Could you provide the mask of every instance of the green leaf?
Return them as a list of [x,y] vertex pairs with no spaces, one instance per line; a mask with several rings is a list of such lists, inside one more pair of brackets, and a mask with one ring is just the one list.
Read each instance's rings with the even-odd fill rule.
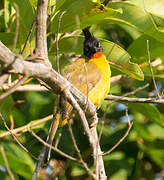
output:
[[134,112],[138,112],[145,116],[148,120],[150,120],[154,123],[156,123],[162,127],[164,128],[164,122],[160,112],[159,111],[156,106],[149,103],[150,104],[146,103],[141,104],[143,103],[131,103],[130,105],[130,102],[128,106],[130,107],[130,110],[131,108]]
[[8,28],[9,24],[10,16],[9,3],[8,1],[4,1],[4,17],[5,27]]
[[[164,52],[163,48],[164,44],[151,37],[147,35],[143,35],[141,36],[137,39],[128,47],[127,51],[131,54],[133,62],[141,63],[147,61],[148,61],[147,48],[146,41],[149,40],[149,48],[150,52],[151,60],[161,57],[164,57]],[[141,47],[143,48],[140,48]]]
[[[21,148],[17,145],[9,143],[3,143],[2,145],[4,146],[5,150],[5,151],[9,165],[9,166],[15,173],[20,175],[27,179],[31,179],[32,174],[34,170],[34,164],[30,156]],[[0,163],[3,164],[4,164],[3,159],[0,153]]]
[[[32,24],[35,19],[35,15],[33,11],[33,9],[29,1],[30,0],[9,0],[11,4],[16,3],[19,9],[17,13],[19,14],[20,25],[19,26],[19,48],[22,49],[25,43],[29,32],[31,28]],[[30,48],[34,47],[34,43],[35,37],[33,33],[29,40],[26,47],[24,55],[29,55],[30,51]],[[27,16],[28,14],[28,18]]]
[[123,12],[124,13],[117,14],[115,18],[106,18],[109,19],[105,22],[110,23],[121,24],[125,24],[134,28],[139,29],[137,30],[152,37],[164,43],[164,31],[163,31],[158,27],[153,18],[153,15],[150,13],[145,11],[144,9],[133,4],[128,2],[111,2],[110,4],[109,2],[109,7],[115,9],[121,8]]
[[110,168],[110,173],[108,172],[106,172],[109,178],[110,175],[110,178],[108,179],[116,180],[120,179],[121,176],[121,180],[127,180],[128,176],[127,169],[131,170],[130,163],[129,159],[126,159],[124,153],[122,152],[112,152],[110,155],[106,156],[103,157],[105,164],[108,168],[109,170]]
[[144,0],[146,1],[140,0],[128,0],[131,2],[134,4],[135,4],[143,8],[145,5],[145,7],[147,11],[161,15],[163,15],[164,17],[164,1],[162,0]]
[[12,48],[13,46],[14,37],[14,33],[10,33],[4,32],[2,33],[0,33],[0,39],[8,48]]
[[148,129],[150,133],[159,139],[164,139],[163,127],[162,129],[162,127],[157,125],[158,124],[152,124],[148,126]]
[[164,150],[162,149],[158,149],[154,148],[154,149],[151,148],[147,150],[147,152],[156,163],[162,168],[164,168],[164,162],[163,164],[164,160]]
[[[101,40],[101,43],[104,49],[104,53],[112,66],[113,67],[127,74],[133,78],[140,80],[144,80],[144,76],[140,68],[137,64],[130,62],[131,57],[130,56],[124,49],[117,45],[112,42],[105,40]],[[83,51],[83,44],[84,38],[80,36],[72,36],[64,38],[63,38],[59,40],[59,53],[61,54],[66,53],[83,54],[82,49]],[[51,54],[55,55],[56,49],[56,44],[53,44],[50,49],[50,54],[53,55]]]
[[138,64],[136,64],[130,61],[131,57],[128,53],[127,51],[126,51],[122,48],[116,44],[115,44],[112,42],[105,40],[104,40],[101,42],[104,49],[104,53],[109,61],[109,62],[112,66],[113,67],[127,74],[133,78],[140,80],[144,80],[144,75]]
[[147,141],[152,142],[157,138],[153,135],[151,133],[148,129],[148,128],[144,126],[147,126],[140,123],[135,120],[134,121],[134,127],[138,135],[138,137],[142,138]]
[[110,9],[112,8],[106,8],[103,10],[99,10],[100,4],[95,3],[90,0],[86,0],[80,1],[82,0],[76,0],[66,6],[62,6],[64,7],[60,10],[61,12],[53,19],[51,27],[51,31],[53,32],[57,32],[57,23],[60,16],[63,11],[66,11],[61,20],[60,31],[61,32],[67,32],[72,31],[76,29],[81,29],[87,26],[100,23],[101,22],[103,22],[105,17],[113,17],[113,18],[121,11]]

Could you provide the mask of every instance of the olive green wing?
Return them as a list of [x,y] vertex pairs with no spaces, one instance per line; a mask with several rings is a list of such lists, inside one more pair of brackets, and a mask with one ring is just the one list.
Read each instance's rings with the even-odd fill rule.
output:
[[67,80],[69,81],[84,94],[87,95],[96,85],[100,80],[101,78],[101,74],[99,70],[96,65],[92,62],[85,63],[85,59],[83,58],[78,58],[73,64],[69,66],[66,75],[65,73],[65,78],[69,79]]

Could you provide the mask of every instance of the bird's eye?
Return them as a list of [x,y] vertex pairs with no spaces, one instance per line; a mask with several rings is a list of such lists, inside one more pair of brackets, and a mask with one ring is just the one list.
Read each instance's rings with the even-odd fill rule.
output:
[[95,45],[99,48],[101,46],[99,41],[98,43],[97,41],[97,45]]

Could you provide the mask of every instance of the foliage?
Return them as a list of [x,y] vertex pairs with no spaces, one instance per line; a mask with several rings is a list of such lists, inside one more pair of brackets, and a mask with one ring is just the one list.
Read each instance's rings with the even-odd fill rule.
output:
[[[111,94],[120,96],[137,88],[149,83],[150,86],[136,93],[133,97],[141,98],[156,97],[152,76],[148,63],[148,56],[147,39],[149,42],[151,59],[154,75],[157,82],[157,87],[160,94],[163,92],[164,82],[163,78],[164,62],[164,4],[163,0],[147,0],[144,5],[142,0],[132,0],[121,2],[111,2],[103,10],[99,10],[100,2],[95,0],[50,0],[48,10],[48,29],[47,35],[49,55],[51,62],[55,69],[56,59],[56,45],[54,40],[57,32],[58,19],[63,11],[66,11],[61,20],[59,46],[60,66],[64,72],[65,67],[69,62],[70,56],[82,54],[83,38],[81,34],[81,29],[90,25],[92,33],[100,39],[104,49],[104,53],[111,64],[112,76],[124,74],[119,82],[111,88]],[[106,111],[106,108],[109,101],[105,100],[98,111],[98,115],[101,119],[106,112],[106,116],[101,139],[101,145],[104,152],[114,146],[125,133],[128,126],[124,111],[128,108],[129,116],[134,123],[129,135],[112,153],[104,157],[105,166],[108,177],[112,180],[136,180],[143,179],[162,179],[164,164],[164,121],[163,104],[135,103],[127,103],[113,102]],[[32,24],[36,16],[37,0],[0,0],[0,40],[9,48],[17,53],[21,53]],[[25,125],[37,119],[42,118],[53,113],[53,106],[55,99],[55,95],[50,92],[15,92],[4,100],[0,105],[0,111],[4,117],[8,125],[13,124],[15,128]],[[1,139],[0,146],[4,147],[9,166],[16,179],[30,179],[35,167],[35,161],[13,140],[12,136],[7,136]],[[58,154],[53,152],[51,157],[56,159],[58,164],[62,163],[63,169],[59,171],[60,179],[87,179],[88,175],[86,171],[79,164],[66,159]],[[79,120],[76,116],[73,126],[73,130],[78,145],[84,159],[92,170],[91,156],[87,138],[83,133],[83,130],[77,121]],[[23,132],[18,138],[21,143],[35,156],[37,157],[43,145],[27,132]],[[63,129],[59,129],[57,133],[62,132],[62,136],[58,147],[64,152],[76,156],[68,130],[67,125]],[[33,30],[23,55],[25,58],[29,56],[31,51],[35,50],[35,30]],[[46,139],[50,122],[34,127],[35,131],[42,139]],[[8,180],[9,176],[5,167],[6,165],[0,152],[0,173],[2,178]],[[18,28],[18,38],[15,51],[13,47],[17,26]],[[1,120],[0,123],[0,133],[6,132],[6,130]],[[101,124],[100,122],[97,129],[101,130]],[[33,79],[30,83],[37,83]],[[19,19],[16,18],[16,14],[19,14]],[[19,77],[15,75],[13,80]],[[17,103],[21,100],[24,103]],[[19,22],[19,28],[17,23],[17,19]]]

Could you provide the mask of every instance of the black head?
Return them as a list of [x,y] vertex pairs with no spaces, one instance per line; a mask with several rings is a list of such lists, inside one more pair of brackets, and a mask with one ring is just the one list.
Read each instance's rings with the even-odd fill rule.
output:
[[95,54],[97,52],[103,52],[103,49],[101,45],[99,40],[90,33],[88,29],[84,29],[83,31],[85,38],[84,43],[84,47],[83,51],[84,55],[85,56],[90,59],[94,53]]

